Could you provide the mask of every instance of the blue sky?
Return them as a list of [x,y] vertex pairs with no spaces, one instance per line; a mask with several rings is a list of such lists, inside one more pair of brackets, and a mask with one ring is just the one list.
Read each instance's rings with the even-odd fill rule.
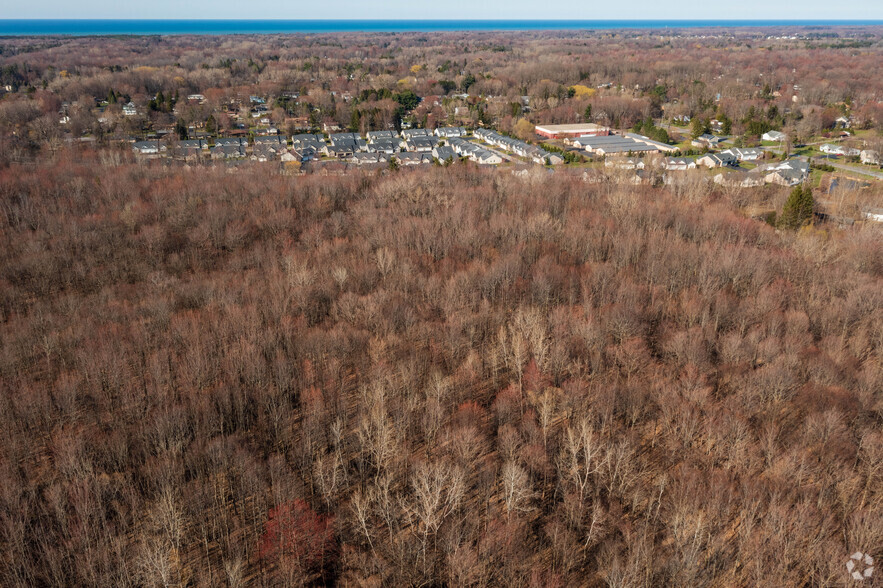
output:
[[756,20],[779,19],[803,20],[808,19],[837,20],[850,19],[883,20],[883,0],[741,0],[727,3],[704,0],[678,0],[671,2],[656,0],[631,0],[621,3],[596,0],[579,0],[568,2],[539,3],[534,0],[446,0],[438,1],[416,0],[327,0],[319,3],[306,0],[268,0],[253,3],[236,0],[156,0],[129,2],[108,2],[104,0],[47,0],[31,2],[4,2],[8,5],[0,10],[0,18],[75,18],[230,19],[396,19],[574,19],[593,20],[616,19],[751,19]]

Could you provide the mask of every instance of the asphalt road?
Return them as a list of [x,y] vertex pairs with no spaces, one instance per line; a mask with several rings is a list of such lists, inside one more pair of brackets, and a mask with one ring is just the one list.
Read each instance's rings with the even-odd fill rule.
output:
[[819,164],[829,165],[837,169],[871,177],[883,180],[883,172],[875,171],[868,169],[860,169],[842,164],[834,160],[830,160],[822,157],[815,157],[812,162]]

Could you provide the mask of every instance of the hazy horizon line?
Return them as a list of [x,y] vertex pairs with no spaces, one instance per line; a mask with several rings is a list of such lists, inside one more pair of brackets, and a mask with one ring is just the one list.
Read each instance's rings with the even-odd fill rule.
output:
[[101,17],[65,18],[26,17],[28,18],[0,18],[0,22],[21,21],[52,21],[56,22],[73,21],[124,21],[128,22],[147,21],[177,21],[210,22],[219,21],[242,22],[364,22],[368,21],[387,22],[551,22],[720,22],[769,23],[805,23],[809,22],[828,23],[857,23],[883,24],[883,19],[871,19],[853,18],[839,19],[817,18],[785,19],[770,18],[764,19],[712,18],[684,19],[636,18],[600,18],[596,19],[574,18],[557,18],[553,19],[519,18],[491,19],[482,18],[472,19],[450,18],[290,18],[105,18]]

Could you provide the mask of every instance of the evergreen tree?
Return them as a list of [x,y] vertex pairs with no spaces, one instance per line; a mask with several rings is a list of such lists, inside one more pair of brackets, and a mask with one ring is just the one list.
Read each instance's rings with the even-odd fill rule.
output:
[[175,130],[177,135],[180,140],[184,140],[188,138],[188,127],[180,120],[176,121]]
[[812,221],[814,205],[814,201],[812,193],[812,188],[808,185],[796,186],[792,191],[783,207],[782,213],[779,219],[779,225],[784,228],[793,229],[799,228],[805,224]]
[[210,114],[206,121],[205,128],[206,132],[210,135],[214,135],[217,131],[217,124],[214,117]]
[[691,124],[691,137],[695,139],[708,131],[707,123],[697,116],[692,119]]
[[584,118],[586,122],[587,122],[591,121],[592,117],[592,106],[590,103],[588,106],[587,104],[584,114]]

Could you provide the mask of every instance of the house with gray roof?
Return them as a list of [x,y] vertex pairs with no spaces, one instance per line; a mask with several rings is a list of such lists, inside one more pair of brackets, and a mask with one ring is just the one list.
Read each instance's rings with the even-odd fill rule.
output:
[[397,153],[400,149],[399,143],[393,139],[376,139],[367,144],[367,152],[378,152],[390,155]]
[[465,137],[467,133],[465,127],[440,127],[435,129],[434,134],[439,137],[444,137],[448,138],[457,137]]
[[259,136],[255,137],[254,142],[255,145],[261,144],[268,145],[285,145],[286,142],[283,136],[277,135],[268,135],[266,136]]
[[735,166],[739,160],[731,153],[709,153],[696,160],[696,163],[710,168]]
[[725,140],[725,138],[705,133],[691,141],[692,146],[700,148],[711,148],[715,147]]
[[761,136],[761,141],[779,142],[787,140],[787,136],[785,133],[778,131],[772,130],[765,133]]
[[383,130],[379,131],[367,131],[367,138],[369,143],[373,143],[379,140],[392,140],[396,138],[395,132],[390,130]]
[[432,156],[430,153],[414,152],[405,152],[396,154],[395,157],[401,165],[406,166],[432,163]]
[[243,144],[243,139],[238,137],[219,137],[214,140],[214,146],[239,146]]
[[428,137],[432,136],[432,133],[426,129],[421,129],[413,128],[411,129],[403,129],[401,133],[402,138],[406,141],[416,137]]
[[452,147],[448,146],[436,146],[432,151],[432,155],[441,162],[458,159],[457,154]]
[[696,160],[694,158],[686,157],[666,157],[662,159],[661,166],[665,171],[684,171],[697,168]]
[[436,138],[429,136],[417,136],[403,141],[402,145],[407,151],[416,152],[431,152],[437,142]]
[[167,147],[158,140],[151,140],[147,141],[137,141],[132,146],[133,151],[138,155],[147,156],[151,155],[156,156],[163,154],[167,151]]
[[764,150],[756,148],[732,148],[721,152],[721,154],[731,154],[740,162],[746,161],[750,162],[762,160],[764,158],[765,154]]
[[379,152],[367,152],[369,153],[358,152],[351,157],[349,161],[357,165],[362,165],[384,163],[388,162],[389,158],[386,154]]
[[244,145],[240,144],[227,144],[225,145],[217,145],[210,150],[212,159],[241,159],[246,157],[246,150]]

